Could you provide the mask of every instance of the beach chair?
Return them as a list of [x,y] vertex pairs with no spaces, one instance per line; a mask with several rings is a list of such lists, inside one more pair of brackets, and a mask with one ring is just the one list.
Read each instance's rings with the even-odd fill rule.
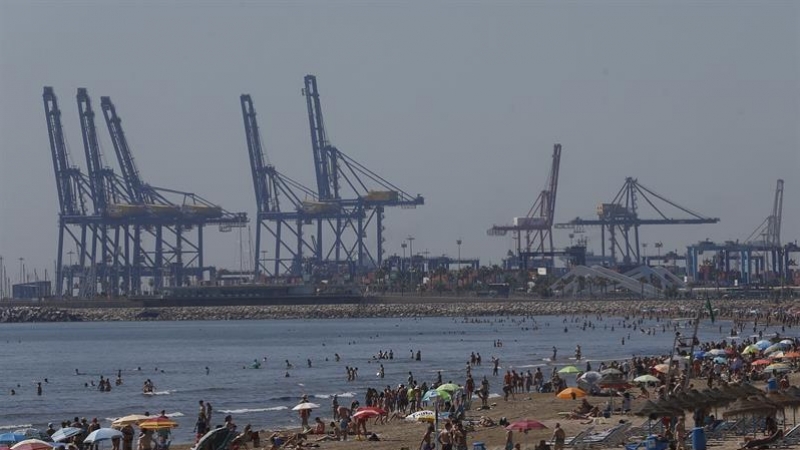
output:
[[[573,446],[584,438],[592,433],[594,427],[591,426],[579,432],[579,433],[574,436],[568,437],[565,440],[564,446],[569,447]],[[551,440],[552,441],[547,441],[547,444],[553,446],[555,445],[555,441]]]
[[735,433],[735,431],[743,427],[744,419],[738,419],[740,420],[724,421],[718,424],[714,427],[706,431],[706,439],[716,441],[724,440],[729,435]]
[[767,448],[780,445],[782,441],[784,435],[783,430],[779,430],[771,435],[761,439],[754,439],[747,442],[740,449],[758,449],[767,447]]
[[650,421],[648,418],[639,425],[632,425],[626,432],[626,441],[642,440],[648,436],[655,434],[657,435],[663,433],[663,423],[659,420]]
[[624,423],[611,428],[601,433],[589,435],[584,438],[579,442],[574,445],[575,448],[581,450],[596,448],[604,448],[613,447],[621,444],[625,441],[627,430],[631,427],[631,423]]
[[781,447],[785,448],[790,446],[795,445],[800,441],[800,424],[797,424],[790,429],[784,433],[781,444]]

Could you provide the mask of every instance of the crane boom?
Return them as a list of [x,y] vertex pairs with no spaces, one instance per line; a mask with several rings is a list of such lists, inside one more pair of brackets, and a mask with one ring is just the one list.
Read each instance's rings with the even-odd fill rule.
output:
[[260,136],[259,129],[256,117],[256,113],[250,94],[242,94],[240,98],[250,162],[257,207],[259,212],[271,212],[273,208],[278,208],[277,202],[273,206],[269,180],[265,179],[266,170],[264,154]]
[[554,221],[559,174],[561,153],[561,144],[555,144],[553,152],[550,179],[548,198],[548,204],[546,209],[547,213],[546,221],[547,220],[548,227],[552,227]]
[[102,215],[106,211],[108,204],[108,190],[107,190],[103,172],[99,146],[94,121],[94,113],[91,106],[91,102],[86,88],[79,88],[77,97],[83,141],[86,156],[88,177],[90,182],[90,186],[95,213]]
[[334,149],[329,144],[325,129],[317,83],[316,76],[307,74],[304,78],[304,93],[306,98],[316,175],[319,200],[327,200],[339,198],[338,185],[337,160]]
[[78,180],[73,180],[73,176],[81,177],[77,169],[70,166],[61,119],[61,112],[58,106],[57,98],[52,87],[47,86],[43,91],[43,99],[51,151],[56,179],[57,189],[61,214],[71,216],[84,214],[86,212],[81,210],[82,201],[79,206],[80,191],[77,185]]
[[784,186],[784,180],[778,179],[777,181],[772,212],[768,225],[767,236],[767,244],[774,247],[780,247],[781,238],[780,240],[782,213],[783,198]]
[[114,105],[108,95],[101,97],[101,107],[119,165],[129,198],[131,199],[132,203],[141,205],[152,202],[144,186],[130,150],[122,125],[121,120],[117,114]]

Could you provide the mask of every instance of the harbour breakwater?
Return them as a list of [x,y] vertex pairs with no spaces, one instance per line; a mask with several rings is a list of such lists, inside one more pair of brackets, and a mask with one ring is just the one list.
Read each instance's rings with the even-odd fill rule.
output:
[[[88,321],[157,321],[224,320],[314,319],[377,318],[402,317],[456,317],[601,314],[605,315],[672,318],[693,318],[699,313],[706,318],[708,313],[705,300],[527,300],[523,301],[495,300],[468,300],[453,298],[394,297],[381,297],[366,300],[360,304],[302,305],[264,305],[199,307],[195,306],[173,307],[128,307],[124,306],[104,307],[92,307],[24,306],[0,307],[0,323],[61,322]],[[712,302],[716,318],[744,318],[772,313],[790,311],[798,306],[794,303],[760,299],[716,300]]]

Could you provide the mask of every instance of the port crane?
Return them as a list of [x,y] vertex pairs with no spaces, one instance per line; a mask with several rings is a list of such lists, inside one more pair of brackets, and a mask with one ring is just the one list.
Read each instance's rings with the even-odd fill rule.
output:
[[[346,211],[336,202],[320,202],[316,192],[278,171],[274,165],[268,163],[262,142],[256,111],[250,94],[242,94],[240,100],[257,209],[257,223],[255,245],[255,276],[265,275],[269,277],[296,276],[312,273],[317,268],[323,265],[332,251],[324,251],[322,239],[313,237],[304,229],[309,226],[316,228],[316,236],[321,236],[323,227],[344,217],[348,220],[359,219],[352,216],[361,212],[352,210]],[[266,237],[273,239],[272,256],[262,257],[262,249]],[[353,263],[348,253],[346,259],[334,261],[338,263]],[[337,256],[343,253],[335,252]]]
[[[57,98],[52,87],[43,87],[43,102],[57,189],[59,206],[58,229],[58,245],[56,258],[55,295],[61,295],[66,285],[71,290],[74,285],[84,285],[89,274],[87,266],[95,257],[89,251],[95,236],[97,221],[93,216],[90,205],[92,193],[89,179],[78,166],[71,164]],[[72,254],[77,255],[77,261],[72,260]],[[69,255],[69,265],[65,265],[67,257]]]
[[[556,224],[555,228],[570,228],[590,226],[599,226],[601,230],[601,255],[605,259],[607,246],[610,253],[611,259],[617,263],[617,254],[621,255],[622,259],[621,263],[626,266],[639,264],[641,260],[640,254],[639,227],[646,225],[673,225],[718,223],[720,219],[707,217],[682,206],[639,183],[637,179],[627,177],[624,184],[610,203],[601,203],[597,208],[598,219],[583,219],[579,217],[566,223]],[[640,218],[640,206],[643,202],[656,212],[656,218]],[[685,217],[672,217],[667,214],[683,214]]]
[[[196,283],[212,276],[216,268],[204,264],[204,228],[209,225],[217,225],[222,232],[227,231],[234,227],[244,227],[248,221],[246,213],[232,213],[194,193],[154,186],[144,182],[136,165],[120,118],[110,97],[104,95],[101,99],[101,107],[122,176],[126,202],[116,202],[109,210],[107,216],[125,223],[128,241],[125,247],[125,255],[128,268],[127,275],[132,293],[139,293],[144,279],[153,279],[153,289],[158,291],[166,287]],[[194,230],[196,237],[190,235]]]
[[539,259],[549,259],[549,263],[552,267],[552,258],[560,252],[554,251],[552,232],[555,212],[562,145],[557,143],[553,149],[551,167],[546,186],[540,193],[526,215],[522,217],[515,217],[511,225],[494,225],[486,232],[490,236],[506,236],[509,232],[513,233],[517,247],[517,253],[520,263],[520,268],[527,269],[532,261]]
[[[204,266],[202,260],[203,226],[216,223],[221,227],[244,226],[247,221],[246,213],[230,213],[192,193],[151,186],[142,182],[121,127],[121,122],[109,98],[102,99],[102,108],[112,139],[122,175],[117,175],[104,161],[95,126],[95,115],[88,92],[84,87],[78,90],[77,99],[82,138],[87,168],[86,175],[70,162],[58,101],[52,87],[44,87],[43,100],[59,202],[59,225],[55,296],[72,295],[77,287],[79,297],[92,297],[100,293],[111,296],[140,294],[142,285],[150,283],[155,292],[166,286],[177,286],[190,282],[193,276],[197,282],[215,268]],[[190,240],[184,232],[197,228],[197,241]],[[181,203],[168,200],[169,196],[181,198]],[[187,247],[194,256],[186,261]],[[64,265],[66,254],[70,257],[69,265]],[[72,261],[72,254],[78,254],[77,262]],[[170,243],[164,234],[175,237]]]
[[[338,261],[344,258],[354,260],[358,268],[381,266],[383,259],[383,250],[384,212],[386,207],[398,207],[412,209],[424,204],[424,198],[420,195],[412,196],[358,162],[331,144],[324,123],[320,97],[316,75],[305,75],[303,94],[306,100],[317,188],[317,200],[324,204],[336,204],[336,209],[342,212],[334,219],[329,222],[333,237],[332,254],[333,259]],[[374,227],[376,252],[373,256],[366,240],[370,227]],[[317,236],[318,241],[324,240],[320,229]]]

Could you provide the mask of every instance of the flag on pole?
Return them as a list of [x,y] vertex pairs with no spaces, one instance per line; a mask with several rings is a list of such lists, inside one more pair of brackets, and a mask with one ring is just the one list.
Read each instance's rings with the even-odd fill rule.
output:
[[710,319],[713,324],[715,322],[715,318],[714,311],[713,309],[709,298],[706,298],[706,305],[705,305],[708,311],[710,318]]

